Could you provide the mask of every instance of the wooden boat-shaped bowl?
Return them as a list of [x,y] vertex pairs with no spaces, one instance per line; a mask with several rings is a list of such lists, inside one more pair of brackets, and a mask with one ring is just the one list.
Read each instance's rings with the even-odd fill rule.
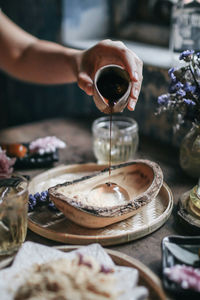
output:
[[[50,200],[54,202],[55,206],[70,220],[82,226],[90,228],[101,228],[128,218],[134,215],[144,206],[156,197],[163,183],[163,174],[158,164],[147,160],[136,160],[134,161],[120,164],[112,167],[111,175],[109,177],[109,170],[105,169],[92,175],[83,177],[79,179],[54,186],[49,189]],[[123,203],[119,204],[111,205],[98,206],[94,204],[86,203],[84,199],[90,193],[92,189],[108,181],[116,184],[126,190],[129,196],[129,199]]]

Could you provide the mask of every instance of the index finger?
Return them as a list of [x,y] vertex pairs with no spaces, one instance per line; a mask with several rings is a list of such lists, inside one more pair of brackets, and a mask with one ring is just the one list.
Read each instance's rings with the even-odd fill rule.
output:
[[123,50],[122,48],[120,52],[120,57],[122,61],[124,66],[128,72],[131,80],[136,82],[138,81],[142,82],[142,74],[143,64],[139,57],[132,51],[126,47]]

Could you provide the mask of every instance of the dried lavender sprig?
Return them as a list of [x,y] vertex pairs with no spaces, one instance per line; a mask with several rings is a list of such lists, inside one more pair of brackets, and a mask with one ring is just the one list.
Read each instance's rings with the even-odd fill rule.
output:
[[179,57],[179,60],[183,60],[187,62],[191,61],[193,58],[195,51],[193,50],[186,50],[182,52]]
[[192,121],[196,123],[200,123],[200,85],[199,81],[200,77],[199,63],[200,53],[195,54],[194,50],[186,50],[180,55],[180,59],[185,61],[188,64],[183,67],[177,68],[171,68],[168,72],[169,76],[171,80],[169,88],[169,93],[158,97],[158,101],[159,107],[157,110],[157,115],[163,112],[169,111],[175,114],[181,115],[182,119],[188,120]]
[[190,62],[189,68],[195,83],[197,88],[200,94],[200,86],[195,76],[195,73],[194,73],[192,64]]
[[33,195],[31,193],[29,196],[28,206],[28,210],[29,212],[34,211],[35,208],[41,206],[45,205],[50,209],[55,211],[59,211],[55,206],[53,202],[51,200],[50,202],[48,191],[44,191],[40,193],[38,193],[38,192]]

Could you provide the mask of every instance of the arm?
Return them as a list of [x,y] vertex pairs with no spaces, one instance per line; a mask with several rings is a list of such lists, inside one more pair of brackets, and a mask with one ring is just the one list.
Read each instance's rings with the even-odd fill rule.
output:
[[15,24],[4,14],[0,11],[0,68],[4,70],[11,75],[25,81],[46,84],[52,84],[72,82],[77,81],[77,56],[81,51],[64,47],[55,43],[40,40],[24,31]]
[[24,31],[15,24],[4,14],[0,11],[0,68],[16,78],[30,82],[46,84],[60,84],[64,83],[77,82],[80,88],[84,90],[89,95],[93,95],[93,81],[95,73],[99,67],[108,64],[118,64],[125,68],[129,73],[132,84],[128,107],[130,110],[134,110],[139,94],[141,88],[142,78],[142,61],[129,49],[121,42],[116,42],[109,40],[105,40],[100,42],[93,47],[83,51],[64,47],[55,43],[40,40]]

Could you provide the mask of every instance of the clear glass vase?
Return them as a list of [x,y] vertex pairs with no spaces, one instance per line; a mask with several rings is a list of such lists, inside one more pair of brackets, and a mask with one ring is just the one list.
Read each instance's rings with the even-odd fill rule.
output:
[[190,176],[195,178],[199,178],[200,176],[200,125],[195,124],[187,134],[184,138],[180,147],[180,165],[183,170]]

